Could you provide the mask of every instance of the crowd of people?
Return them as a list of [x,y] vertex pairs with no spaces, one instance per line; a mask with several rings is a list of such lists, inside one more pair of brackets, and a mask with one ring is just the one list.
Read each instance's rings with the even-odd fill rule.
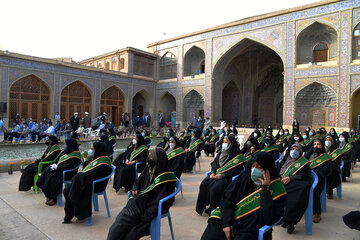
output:
[[[98,141],[93,143],[80,172],[74,171],[67,174],[66,179],[72,179],[72,183],[66,186],[63,193],[66,198],[64,224],[70,223],[74,217],[81,221],[91,216],[91,183],[110,174],[113,166],[115,170],[112,186],[116,192],[123,190],[130,193],[128,202],[109,229],[108,239],[136,239],[149,234],[150,221],[157,215],[158,201],[173,192],[176,181],[185,173],[192,172],[198,159],[202,153],[213,158],[211,169],[199,185],[199,192],[194,209],[199,215],[208,214],[208,224],[200,239],[257,239],[259,230],[264,225],[271,225],[281,219],[281,224],[289,234],[293,233],[296,225],[303,216],[308,204],[309,190],[312,184],[311,171],[315,172],[319,180],[313,194],[313,223],[319,223],[322,218],[320,196],[325,186],[328,199],[333,199],[333,189],[350,177],[352,164],[356,164],[360,151],[360,132],[353,129],[349,132],[336,133],[333,128],[328,132],[323,128],[314,130],[309,127],[301,133],[299,124],[295,119],[292,131],[280,128],[275,134],[271,126],[254,130],[242,145],[237,141],[236,121],[226,127],[226,123],[222,120],[218,129],[213,128],[209,119],[205,121],[194,118],[187,128],[178,135],[171,127],[156,148],[151,147],[151,138],[146,128],[137,128],[137,132],[123,152],[113,158],[116,132],[107,127],[107,131],[102,131]],[[76,131],[73,127],[71,137],[66,140],[66,146],[62,151],[58,146],[58,139],[54,136],[45,136],[47,148],[42,157],[25,168],[19,184],[19,191],[28,191],[34,184],[33,179],[38,170],[38,163],[44,160],[48,163],[35,184],[44,191],[46,205],[56,205],[56,197],[62,191],[62,172],[78,166],[81,161]],[[94,191],[103,191],[109,182],[105,181]],[[169,201],[163,208],[164,212],[169,209],[173,201]],[[264,239],[271,239],[271,230],[265,234]],[[344,165],[340,173],[340,164]]]

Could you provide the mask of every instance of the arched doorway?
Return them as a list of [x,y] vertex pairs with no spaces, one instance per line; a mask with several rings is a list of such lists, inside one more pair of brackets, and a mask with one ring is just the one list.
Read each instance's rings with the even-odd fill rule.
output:
[[152,100],[150,94],[144,90],[140,90],[142,91],[137,92],[133,98],[132,105],[132,116],[134,117],[136,116],[143,117],[145,113],[149,112],[150,114],[152,111]]
[[187,51],[184,57],[184,62],[183,60],[184,66],[183,71],[183,75],[186,76],[201,74],[205,72],[205,63],[204,58],[205,60],[205,54],[203,50],[195,46],[194,46],[189,50]]
[[83,117],[85,112],[88,112],[91,117],[91,93],[85,85],[79,81],[75,81],[64,88],[61,93],[61,110],[60,115],[62,119],[69,120],[72,115],[73,117],[74,112],[78,112],[79,118]]
[[351,101],[351,108],[352,118],[350,119],[351,121],[351,127],[354,128],[359,129],[360,127],[360,120],[359,122],[360,116],[360,89],[358,89],[352,94]]
[[101,112],[107,112],[111,119],[115,125],[119,125],[121,121],[121,115],[124,111],[124,105],[125,107],[124,101],[124,97],[120,90],[114,86],[112,86],[103,92],[101,96]]
[[[270,124],[274,127],[281,127],[283,120],[283,113],[282,109],[284,89],[284,79],[283,75],[284,67],[281,57],[273,50],[266,46],[255,41],[246,38],[242,40],[221,57],[221,58],[216,64],[213,72],[212,103],[212,116],[213,121],[217,121],[221,118],[227,118],[227,121],[233,121],[236,116],[238,116],[239,126],[244,126],[249,127],[254,125],[263,126]],[[226,117],[226,113],[233,114]],[[237,92],[233,89],[236,85]],[[237,105],[233,102],[238,101]],[[232,94],[232,98],[229,94]]]
[[159,112],[160,110],[163,114],[163,117],[165,121],[171,121],[171,113],[172,111],[176,111],[176,101],[174,97],[168,92],[167,92],[161,97],[160,101],[160,105]]
[[304,128],[310,126],[311,128],[332,127],[336,126],[336,95],[334,91],[328,87],[319,83],[312,83],[301,90],[297,93],[295,105],[296,107],[295,115],[300,124]]
[[204,117],[204,102],[203,98],[197,91],[193,90],[191,90],[184,98],[184,120],[188,122],[192,120],[194,116],[201,116],[203,119]]
[[230,81],[225,87],[223,90],[222,109],[222,119],[226,121],[227,122],[231,122],[235,119],[240,119],[241,113],[241,96],[240,91],[238,87],[235,83],[234,81]]
[[13,116],[19,113],[20,117],[27,119],[31,118],[39,121],[44,118],[49,118],[50,104],[50,93],[49,89],[43,81],[33,75],[29,75],[18,80],[10,87],[9,122],[9,126],[12,126],[13,122]]

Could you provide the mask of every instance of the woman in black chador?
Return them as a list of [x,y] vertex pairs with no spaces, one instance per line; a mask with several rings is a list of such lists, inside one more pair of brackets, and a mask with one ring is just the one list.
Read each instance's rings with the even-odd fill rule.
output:
[[[106,147],[104,143],[96,142],[91,146],[94,153],[93,161],[88,164],[83,170],[75,175],[72,179],[72,183],[65,187],[64,192],[64,196],[66,200],[65,205],[65,215],[63,223],[71,223],[71,221],[74,216],[80,220],[83,220],[91,216],[91,203],[92,185],[93,181],[103,178],[107,176],[111,173],[112,169],[110,157],[106,156]],[[95,184],[94,192],[100,192],[104,191],[107,185],[108,180]]]
[[[39,162],[52,162],[56,160],[61,152],[61,150],[59,146],[58,145],[58,139],[54,136],[48,136],[45,141],[47,148],[41,158],[36,160],[35,163],[32,163],[27,166],[21,176],[19,184],[19,191],[27,191],[31,189],[31,188],[34,184],[34,177],[37,172],[38,172],[38,168]],[[43,165],[42,171],[43,170],[44,170],[47,165]]]
[[[188,140],[187,141],[184,148],[186,152],[185,157],[185,164],[184,171],[189,172],[191,172],[196,162],[196,157],[200,157],[200,153],[203,147],[203,142],[201,138],[201,131],[199,130],[194,130],[192,133],[191,138]],[[198,154],[198,156],[195,155]]]
[[[132,187],[135,181],[136,176],[135,175],[135,163],[140,162],[145,163],[148,155],[148,149],[145,143],[143,136],[138,132],[132,141],[132,148],[127,152],[131,153],[127,155],[125,159],[118,158],[112,163],[116,166],[114,180],[113,184],[113,188],[118,192],[121,187],[125,187],[125,191],[129,191]],[[138,171],[142,171],[144,164],[142,164],[138,167]]]
[[[222,194],[231,181],[233,177],[241,172],[242,165],[247,161],[244,156],[240,154],[239,144],[237,142],[234,136],[230,135],[224,137],[222,146],[221,150],[217,155],[211,164],[211,171],[210,175],[206,177],[200,184],[196,207],[196,212],[201,215],[204,211],[208,214],[217,207],[220,201]],[[210,204],[209,208],[205,210],[206,205]]]
[[[168,165],[168,160],[165,151],[161,148],[157,147],[156,149],[151,149],[146,162],[146,166],[144,170],[136,181],[132,189],[132,195],[123,209],[116,218],[115,222],[110,227],[107,239],[110,240],[117,240],[128,239],[135,240],[149,234],[149,229],[151,221],[157,215],[159,200],[171,194],[174,190],[175,183],[177,180],[173,172],[169,172]],[[163,214],[167,212],[171,204],[171,199],[162,205]]]
[[[60,156],[56,162],[46,168],[42,175],[38,179],[37,183],[38,187],[42,189],[43,192],[46,197],[46,204],[51,206],[56,204],[57,199],[57,195],[61,193],[63,181],[63,171],[73,169],[77,167],[81,162],[81,154],[79,151],[79,146],[76,140],[72,138],[65,140],[66,145]],[[64,180],[70,180],[77,172],[77,168],[76,170],[66,173]]]
[[108,136],[106,135],[101,135],[100,138],[99,142],[101,142],[105,144],[106,146],[106,150],[105,154],[110,157],[113,153],[113,146],[109,140]]
[[184,167],[184,163],[185,151],[181,146],[181,142],[178,138],[174,136],[169,139],[169,144],[167,145],[169,146],[164,149],[166,151],[168,159],[168,164],[170,171],[174,172],[174,173],[179,180],[180,178]]
[[290,149],[290,153],[283,158],[279,164],[278,168],[284,185],[287,192],[288,199],[287,199],[283,221],[282,227],[287,227],[287,232],[291,233],[295,230],[294,225],[298,223],[302,217],[306,210],[308,204],[309,190],[312,183],[311,175],[310,162],[306,158],[302,156],[303,152],[301,144],[293,144]]
[[[203,234],[201,239],[206,240],[220,240],[235,239],[254,240],[258,239],[258,233],[260,228],[265,225],[272,225],[283,215],[286,198],[286,192],[275,167],[274,161],[269,153],[263,152],[259,152],[254,155],[251,163],[247,164],[245,171],[233,181],[230,184],[225,191],[219,205],[212,213],[208,221],[208,225]],[[271,230],[264,235],[264,239],[271,239]]]

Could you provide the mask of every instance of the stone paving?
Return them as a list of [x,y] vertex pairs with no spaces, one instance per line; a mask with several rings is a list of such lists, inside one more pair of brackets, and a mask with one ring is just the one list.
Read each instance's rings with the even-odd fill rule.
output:
[[[100,211],[93,214],[93,225],[88,227],[86,223],[61,224],[65,212],[62,207],[45,205],[45,197],[41,192],[36,195],[33,191],[23,192],[18,192],[18,183],[21,173],[17,171],[12,175],[5,173],[0,174],[0,240],[25,239],[82,239],[86,240],[97,239],[106,239],[108,230],[117,215],[125,205],[126,199],[126,194],[123,190],[117,195],[113,189],[110,181],[107,190],[111,213],[111,218],[107,217],[106,211],[103,199],[99,198]],[[360,209],[360,163],[355,168],[352,183],[343,183],[343,199],[327,200],[327,212],[322,214],[322,221],[318,224],[313,224],[313,236],[306,236],[304,220],[297,224],[295,233],[290,235],[286,233],[286,229],[275,227],[273,234],[273,239],[311,239],[315,240],[322,239],[360,239],[360,232],[348,228],[342,221],[342,216],[351,211]],[[197,197],[199,184],[204,177],[204,173],[210,169],[211,157],[203,157],[201,161],[201,171],[194,174],[183,174],[182,178],[183,188],[183,198],[178,194],[174,205],[171,209],[171,213],[176,239],[200,239],[207,223],[207,217],[198,215],[194,210]],[[161,239],[171,239],[167,219],[162,219]],[[149,236],[142,239],[149,239]]]

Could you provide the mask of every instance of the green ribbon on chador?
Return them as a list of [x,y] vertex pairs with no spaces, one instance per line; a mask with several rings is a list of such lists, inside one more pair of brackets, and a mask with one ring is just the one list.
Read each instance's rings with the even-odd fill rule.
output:
[[110,136],[109,139],[109,141],[114,140],[116,140],[115,136]]
[[210,140],[210,142],[212,142],[216,140],[216,138],[220,137],[219,136],[219,133],[216,133]]
[[59,151],[59,155],[61,151],[61,150],[59,146],[56,144],[54,144],[50,149],[46,155],[44,159],[45,159],[55,152],[55,151]]
[[330,155],[326,153],[323,154],[316,158],[312,160],[311,159],[310,165],[311,169],[315,168],[326,162],[327,162],[327,161],[332,159]]
[[[259,209],[260,209],[260,200],[261,188],[244,198],[236,204],[234,214],[234,219],[237,220]],[[286,194],[287,194],[284,186],[279,177],[278,179],[273,180],[270,185],[270,192],[273,200],[275,200],[280,197]],[[219,207],[217,207],[211,214],[210,218],[216,218],[221,219],[222,215]]]
[[217,169],[216,174],[221,174],[226,172],[233,168],[238,166],[246,162],[247,162],[247,160],[244,156],[243,154],[239,154],[229,161],[222,167]]
[[80,159],[81,162],[81,155],[80,151],[75,151],[68,154],[65,154],[61,156],[57,164],[58,165],[59,165],[64,162],[70,159],[71,158],[76,158]]
[[184,153],[185,153],[185,150],[181,147],[178,148],[173,150],[167,154],[168,160],[169,160],[175,157]]
[[263,140],[266,134],[265,132],[261,135],[262,136],[258,138],[258,143],[261,143]]
[[310,143],[312,143],[310,142],[317,138],[317,136],[312,136],[310,137],[299,144],[303,146],[301,147],[305,147]]
[[199,139],[197,140],[191,144],[189,148],[191,149],[189,150],[192,150],[196,147],[201,143],[203,142],[201,141],[203,140]]
[[181,137],[180,136],[180,140],[183,140],[187,137],[191,135],[191,132],[190,132],[185,135]]
[[288,177],[294,175],[302,168],[307,164],[309,163],[309,160],[307,158],[303,157],[301,157],[301,158],[297,160],[289,166],[288,167],[285,171],[282,177],[283,178]]
[[285,140],[287,136],[285,135],[281,136],[277,141],[276,139],[276,143],[281,143]]
[[260,151],[265,152],[269,152],[277,150],[278,152],[279,149],[277,145],[274,145],[267,147]]
[[352,143],[356,141],[360,138],[360,135],[357,135],[352,138],[349,138],[348,141],[350,143]]
[[347,143],[343,149],[342,150],[339,148],[335,149],[331,154],[330,152],[330,155],[333,161],[335,161],[335,160],[346,152],[350,150],[353,147],[351,143]]
[[109,157],[105,156],[100,156],[102,157],[99,157],[94,160],[88,164],[85,168],[85,169],[82,170],[82,172],[86,172],[91,170],[101,165],[106,165],[110,167],[111,168],[112,168],[111,163],[111,161]]
[[[151,185],[146,188],[145,190],[141,191],[140,192],[138,195],[141,195],[151,191],[152,190],[159,185],[160,185],[167,182],[175,182],[178,180],[173,172],[164,172],[156,177]],[[132,193],[131,195],[131,191],[128,198],[128,200],[132,198],[133,198]]]
[[147,149],[148,149],[146,145],[141,145],[141,146],[134,150],[132,152],[130,156],[130,161],[131,161],[136,157],[142,152]]

